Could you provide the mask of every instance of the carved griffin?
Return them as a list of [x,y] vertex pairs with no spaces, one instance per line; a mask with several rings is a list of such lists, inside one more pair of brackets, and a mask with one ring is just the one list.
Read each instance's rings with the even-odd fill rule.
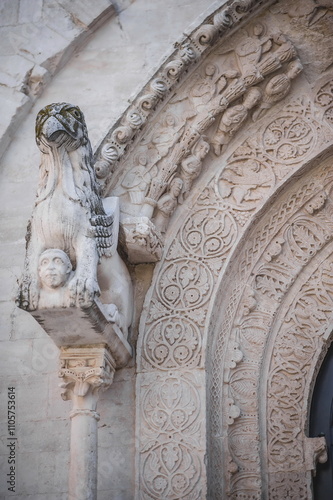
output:
[[28,225],[25,270],[21,281],[18,302],[19,306],[28,310],[35,310],[38,306],[40,284],[38,276],[38,263],[40,255],[47,249],[60,249],[69,256],[74,271],[68,284],[69,306],[89,307],[98,294],[102,303],[114,304],[124,318],[123,327],[127,328],[131,318],[130,278],[126,267],[117,252],[118,229],[115,225],[115,214],[106,211],[99,193],[99,188],[92,165],[92,151],[83,114],[78,107],[65,103],[55,103],[45,107],[38,113],[36,123],[36,141],[41,153],[40,179],[34,209]]

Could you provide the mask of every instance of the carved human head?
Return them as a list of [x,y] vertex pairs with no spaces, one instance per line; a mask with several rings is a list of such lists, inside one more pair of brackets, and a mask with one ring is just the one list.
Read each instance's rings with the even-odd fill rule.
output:
[[50,289],[55,289],[64,285],[68,279],[72,271],[72,265],[69,258],[66,253],[59,249],[47,249],[40,255],[38,269],[40,280],[43,287]]
[[210,147],[209,143],[202,138],[201,138],[195,147],[195,152],[196,156],[200,159],[204,159],[207,154],[208,154]]
[[170,185],[170,193],[172,193],[175,198],[179,196],[182,189],[183,183],[182,179],[176,177],[176,178],[173,179]]
[[295,60],[290,62],[290,63],[288,66],[287,74],[289,78],[293,79],[294,78],[303,70],[303,67],[299,59],[297,59]]
[[245,94],[243,103],[245,107],[249,109],[253,107],[258,103],[262,96],[262,92],[259,87],[251,87],[248,92]]
[[208,63],[205,68],[205,72],[207,76],[214,76],[214,75],[216,71],[216,66],[212,63]]
[[265,26],[261,23],[256,23],[253,28],[253,34],[258,37],[259,37],[265,33]]

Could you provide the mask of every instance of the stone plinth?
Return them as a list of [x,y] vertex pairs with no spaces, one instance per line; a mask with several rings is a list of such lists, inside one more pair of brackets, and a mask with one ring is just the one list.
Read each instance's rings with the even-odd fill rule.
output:
[[41,325],[58,347],[67,346],[79,347],[96,344],[103,344],[107,346],[118,368],[125,366],[132,357],[132,348],[125,338],[117,324],[109,320],[107,307],[96,298],[91,306],[87,308],[70,307],[66,308],[62,307],[58,307],[47,309],[40,309],[30,312]]

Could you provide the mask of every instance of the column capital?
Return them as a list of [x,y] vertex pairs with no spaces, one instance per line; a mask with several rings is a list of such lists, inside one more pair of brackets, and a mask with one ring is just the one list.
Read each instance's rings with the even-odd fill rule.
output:
[[109,388],[113,380],[116,364],[108,348],[104,345],[92,345],[90,346],[79,346],[61,347],[60,354],[60,368],[59,375],[64,381],[59,385],[63,388],[62,397],[64,400],[73,399],[73,411],[87,409],[94,411],[96,407],[99,392]]

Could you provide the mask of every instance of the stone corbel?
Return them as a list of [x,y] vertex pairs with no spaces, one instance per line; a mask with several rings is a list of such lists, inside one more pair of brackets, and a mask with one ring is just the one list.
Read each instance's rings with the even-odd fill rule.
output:
[[145,216],[140,217],[128,217],[122,221],[122,226],[124,238],[123,244],[129,260],[132,263],[144,263],[157,262],[161,259],[164,243],[162,236],[150,219]]
[[133,293],[131,279],[126,266],[117,251],[119,222],[119,201],[117,197],[101,199],[92,164],[91,147],[83,115],[79,108],[68,103],[52,103],[38,113],[36,123],[36,142],[42,153],[40,171],[40,178],[35,204],[27,232],[27,247],[24,270],[20,283],[17,301],[18,306],[32,314],[60,349],[61,370],[59,374],[62,379],[63,399],[72,399],[69,493],[69,500],[97,500],[97,423],[99,416],[96,411],[99,393],[111,385],[115,370],[126,365],[132,356],[132,350],[127,340],[133,317]]

